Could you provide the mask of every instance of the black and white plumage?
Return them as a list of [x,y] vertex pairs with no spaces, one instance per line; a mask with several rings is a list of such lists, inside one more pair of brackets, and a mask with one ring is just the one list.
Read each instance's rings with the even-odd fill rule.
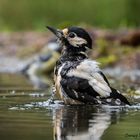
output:
[[98,66],[99,64],[98,62],[88,59],[87,54],[87,50],[92,48],[92,41],[89,35],[84,29],[76,27],[70,27],[63,30],[57,30],[51,27],[47,28],[52,31],[58,38],[60,42],[63,47],[64,48],[61,56],[59,60],[57,61],[54,73],[54,77],[56,91],[59,96],[65,103],[66,104],[79,104],[83,103],[94,104],[102,104],[119,105],[123,105],[127,104],[130,105],[126,98],[115,89],[111,87],[107,79]]

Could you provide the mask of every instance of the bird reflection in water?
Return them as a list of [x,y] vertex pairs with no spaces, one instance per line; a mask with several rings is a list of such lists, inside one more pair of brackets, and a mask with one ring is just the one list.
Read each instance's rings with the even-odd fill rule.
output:
[[118,120],[119,114],[117,114],[121,111],[116,110],[112,110],[108,109],[98,108],[91,106],[63,106],[62,108],[56,109],[53,116],[54,116],[54,140],[100,140],[103,135],[105,131],[110,125],[112,123],[116,123]]

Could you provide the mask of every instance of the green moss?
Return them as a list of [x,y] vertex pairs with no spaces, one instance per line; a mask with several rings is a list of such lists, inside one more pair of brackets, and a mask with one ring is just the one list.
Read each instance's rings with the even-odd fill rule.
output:
[[117,62],[118,59],[116,55],[108,55],[110,56],[101,57],[96,60],[100,63],[101,63],[101,67],[103,67],[114,64],[116,62]]
[[101,38],[96,40],[97,50],[100,56],[101,55],[107,55],[108,53],[108,49],[109,43],[104,39]]

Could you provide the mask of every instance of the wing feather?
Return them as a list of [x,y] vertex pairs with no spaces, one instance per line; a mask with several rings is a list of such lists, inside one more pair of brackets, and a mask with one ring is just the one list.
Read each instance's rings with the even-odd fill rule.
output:
[[109,97],[111,92],[111,89],[109,85],[106,81],[102,75],[101,73],[100,75],[101,69],[100,71],[98,64],[100,64],[95,61],[90,60],[86,60],[82,62],[81,61],[80,65],[78,65],[76,69],[70,70],[68,74],[67,75],[67,76],[72,77],[72,76],[85,79],[86,80],[88,80],[89,85],[102,97]]
[[61,84],[64,92],[67,93],[68,97],[69,97],[78,101],[80,101],[86,103],[97,103],[96,98],[96,97],[100,95],[91,87],[86,79],[84,79],[76,77],[72,76],[74,77],[65,77],[66,79],[63,78],[61,81]]

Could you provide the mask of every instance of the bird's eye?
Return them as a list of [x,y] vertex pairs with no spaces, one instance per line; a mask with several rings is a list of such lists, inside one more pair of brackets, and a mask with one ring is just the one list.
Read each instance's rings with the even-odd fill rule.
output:
[[77,35],[75,33],[71,32],[71,34],[70,32],[68,36],[71,38],[73,38]]

